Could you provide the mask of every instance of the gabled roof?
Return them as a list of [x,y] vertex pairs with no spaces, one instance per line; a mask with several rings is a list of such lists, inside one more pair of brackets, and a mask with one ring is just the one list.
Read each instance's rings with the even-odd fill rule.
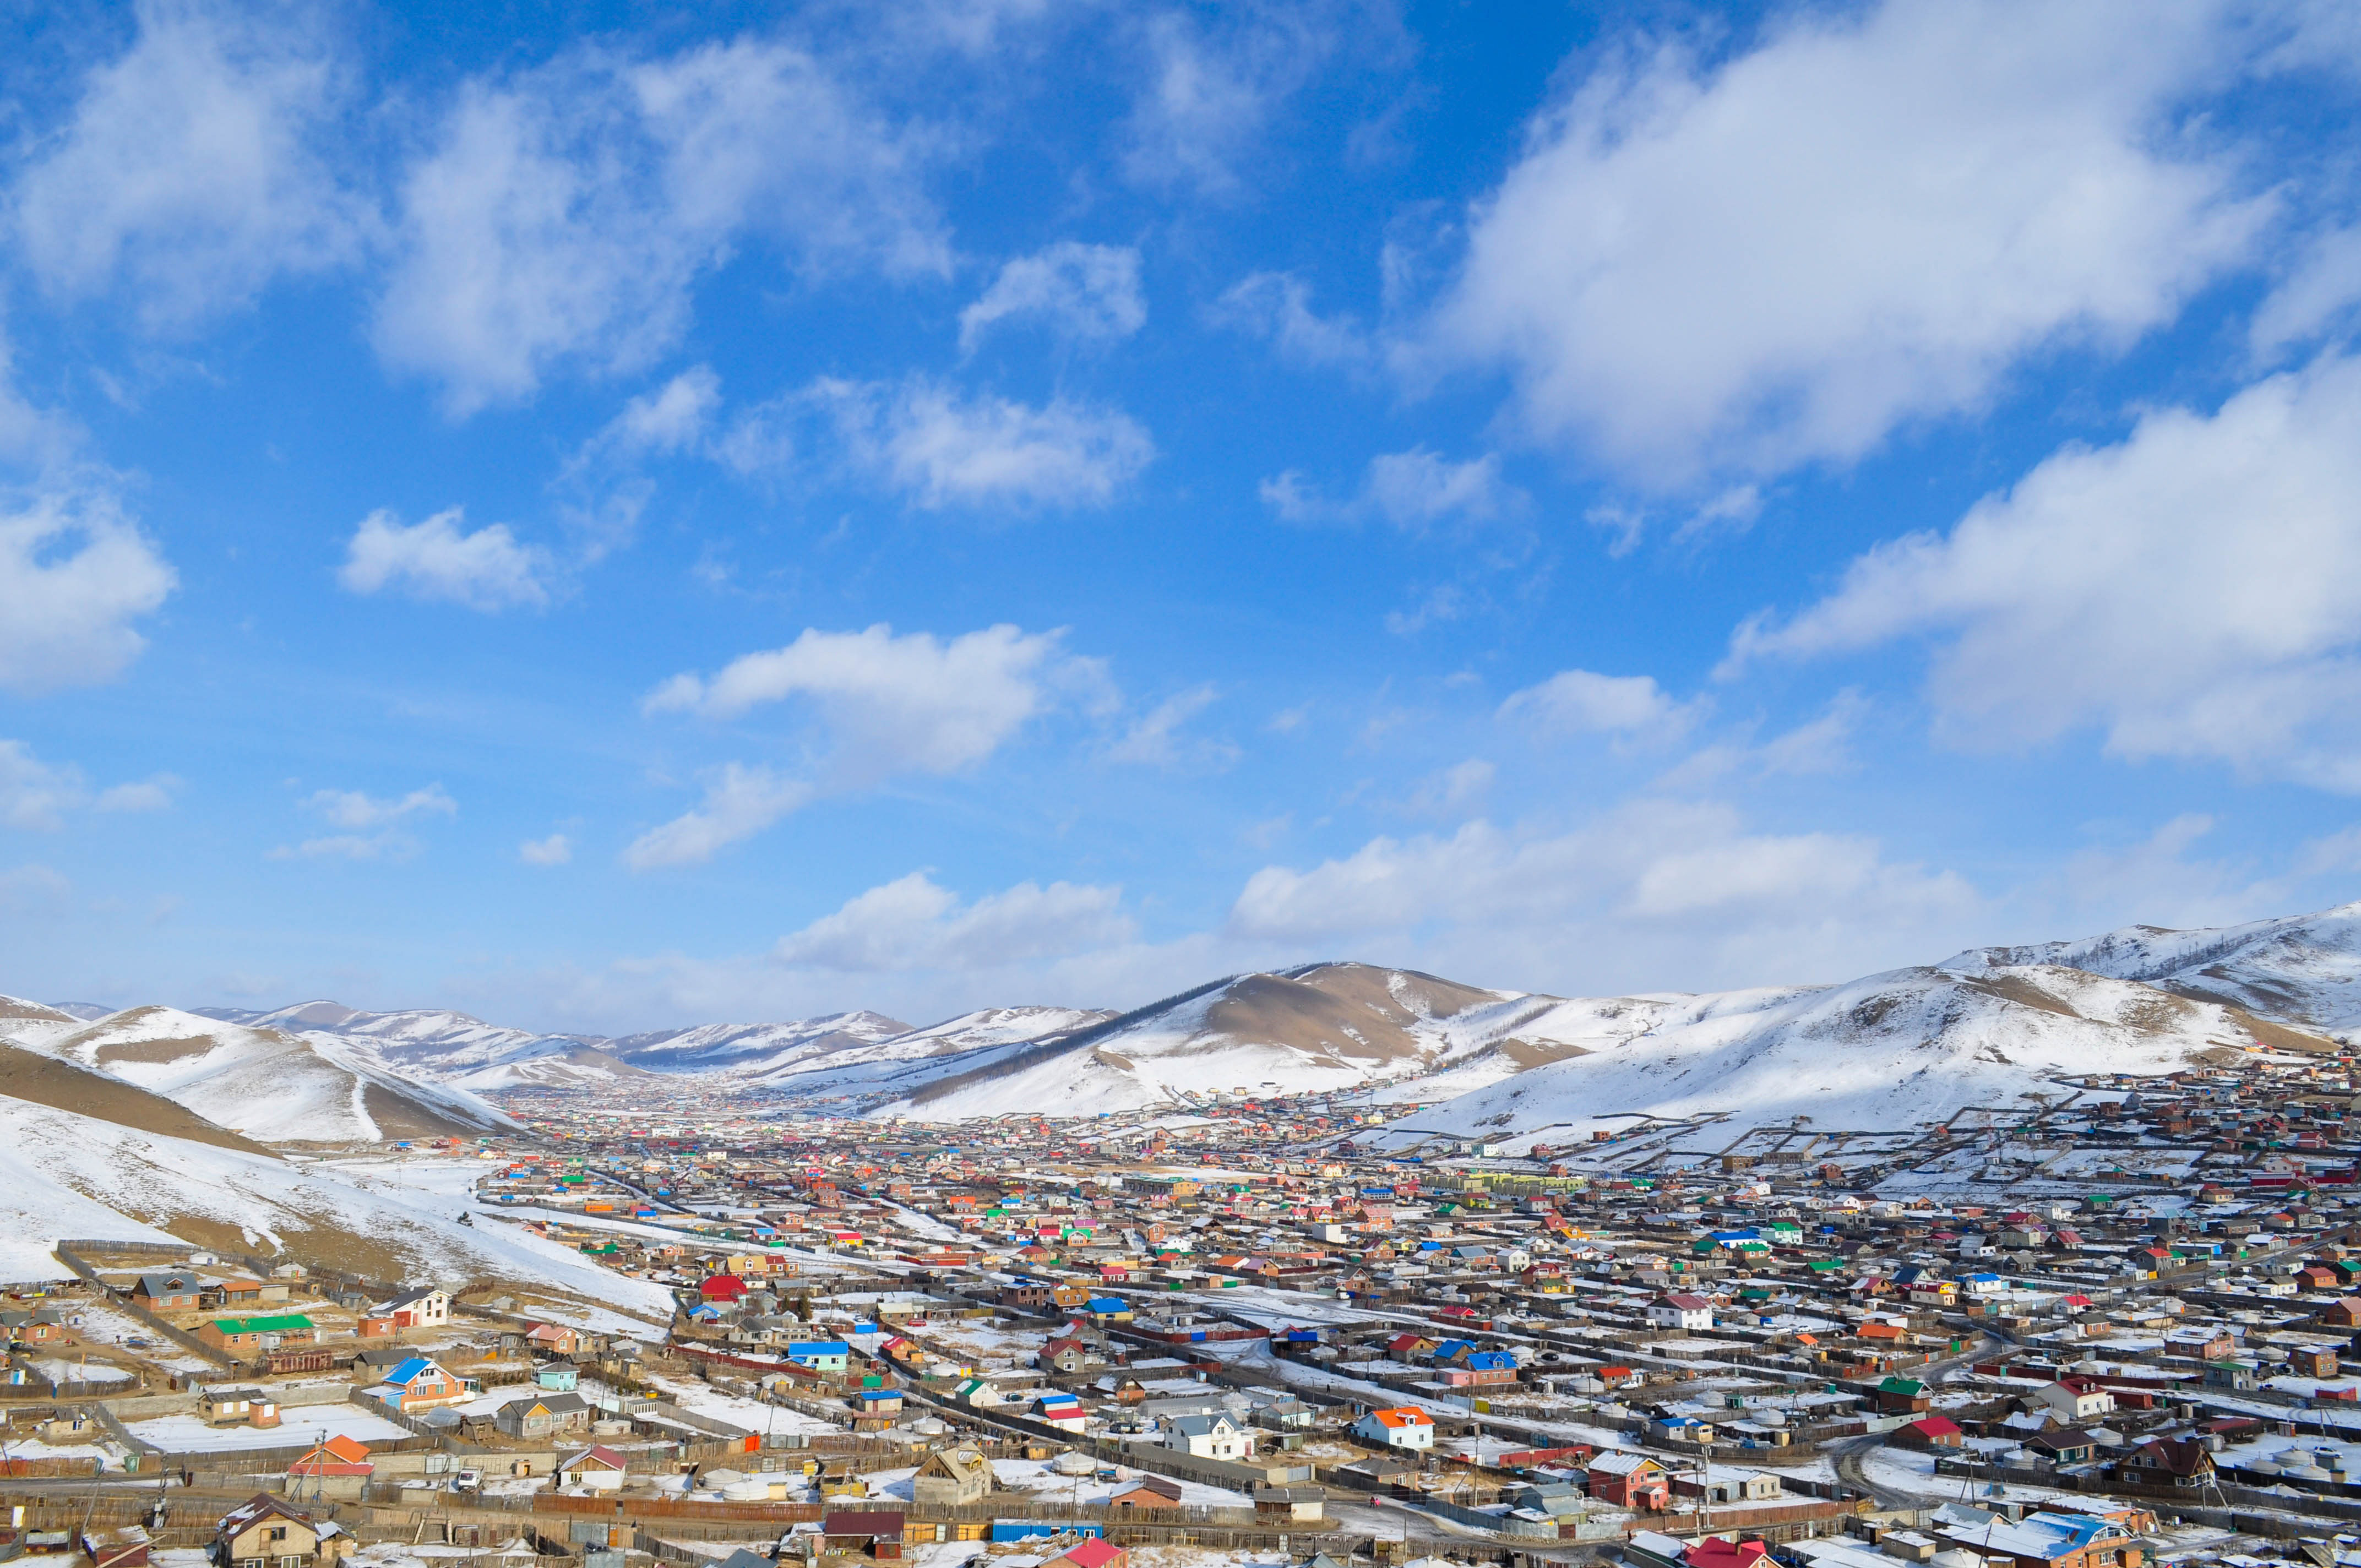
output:
[[598,1468],[620,1471],[626,1469],[626,1462],[621,1454],[603,1445],[592,1445],[562,1461],[559,1466],[560,1470],[577,1470],[587,1468]]

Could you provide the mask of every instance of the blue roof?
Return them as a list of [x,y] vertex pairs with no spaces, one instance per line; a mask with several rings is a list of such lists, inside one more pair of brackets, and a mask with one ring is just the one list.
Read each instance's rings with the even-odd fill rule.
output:
[[1094,1313],[1121,1311],[1128,1310],[1126,1302],[1120,1299],[1110,1297],[1091,1298],[1087,1304],[1087,1310]]
[[1515,1369],[1518,1364],[1510,1352],[1478,1352],[1470,1356],[1468,1364],[1471,1369],[1485,1370]]
[[433,1362],[427,1357],[412,1356],[397,1365],[388,1376],[388,1382],[398,1385],[406,1384],[434,1366]]
[[790,1343],[785,1349],[790,1357],[804,1355],[849,1355],[851,1347],[845,1342],[804,1342]]

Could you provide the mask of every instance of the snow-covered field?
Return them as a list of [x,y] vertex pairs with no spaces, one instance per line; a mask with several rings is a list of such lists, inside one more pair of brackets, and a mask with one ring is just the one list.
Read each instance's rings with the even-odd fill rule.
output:
[[303,1406],[282,1412],[282,1425],[269,1430],[242,1426],[213,1428],[196,1415],[172,1416],[124,1423],[132,1435],[170,1453],[220,1452],[268,1448],[303,1449],[327,1436],[346,1436],[367,1443],[409,1437],[407,1430],[375,1413],[348,1405]]

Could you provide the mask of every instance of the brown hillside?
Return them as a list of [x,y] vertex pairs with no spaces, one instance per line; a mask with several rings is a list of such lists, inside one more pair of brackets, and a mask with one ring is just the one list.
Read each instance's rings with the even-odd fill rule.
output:
[[119,1080],[9,1044],[0,1043],[0,1095],[71,1112],[140,1131],[270,1157],[270,1150],[209,1121],[176,1102]]

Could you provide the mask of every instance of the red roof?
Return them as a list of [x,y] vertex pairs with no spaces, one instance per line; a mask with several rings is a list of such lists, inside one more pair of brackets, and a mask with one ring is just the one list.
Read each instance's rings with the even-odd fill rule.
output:
[[1078,1568],[1105,1568],[1108,1564],[1124,1561],[1126,1554],[1125,1551],[1100,1538],[1088,1538],[1050,1561],[1073,1563]]
[[1928,1416],[1908,1423],[1903,1430],[1930,1439],[1962,1436],[1962,1429],[1954,1421],[1948,1418],[1939,1416]]

